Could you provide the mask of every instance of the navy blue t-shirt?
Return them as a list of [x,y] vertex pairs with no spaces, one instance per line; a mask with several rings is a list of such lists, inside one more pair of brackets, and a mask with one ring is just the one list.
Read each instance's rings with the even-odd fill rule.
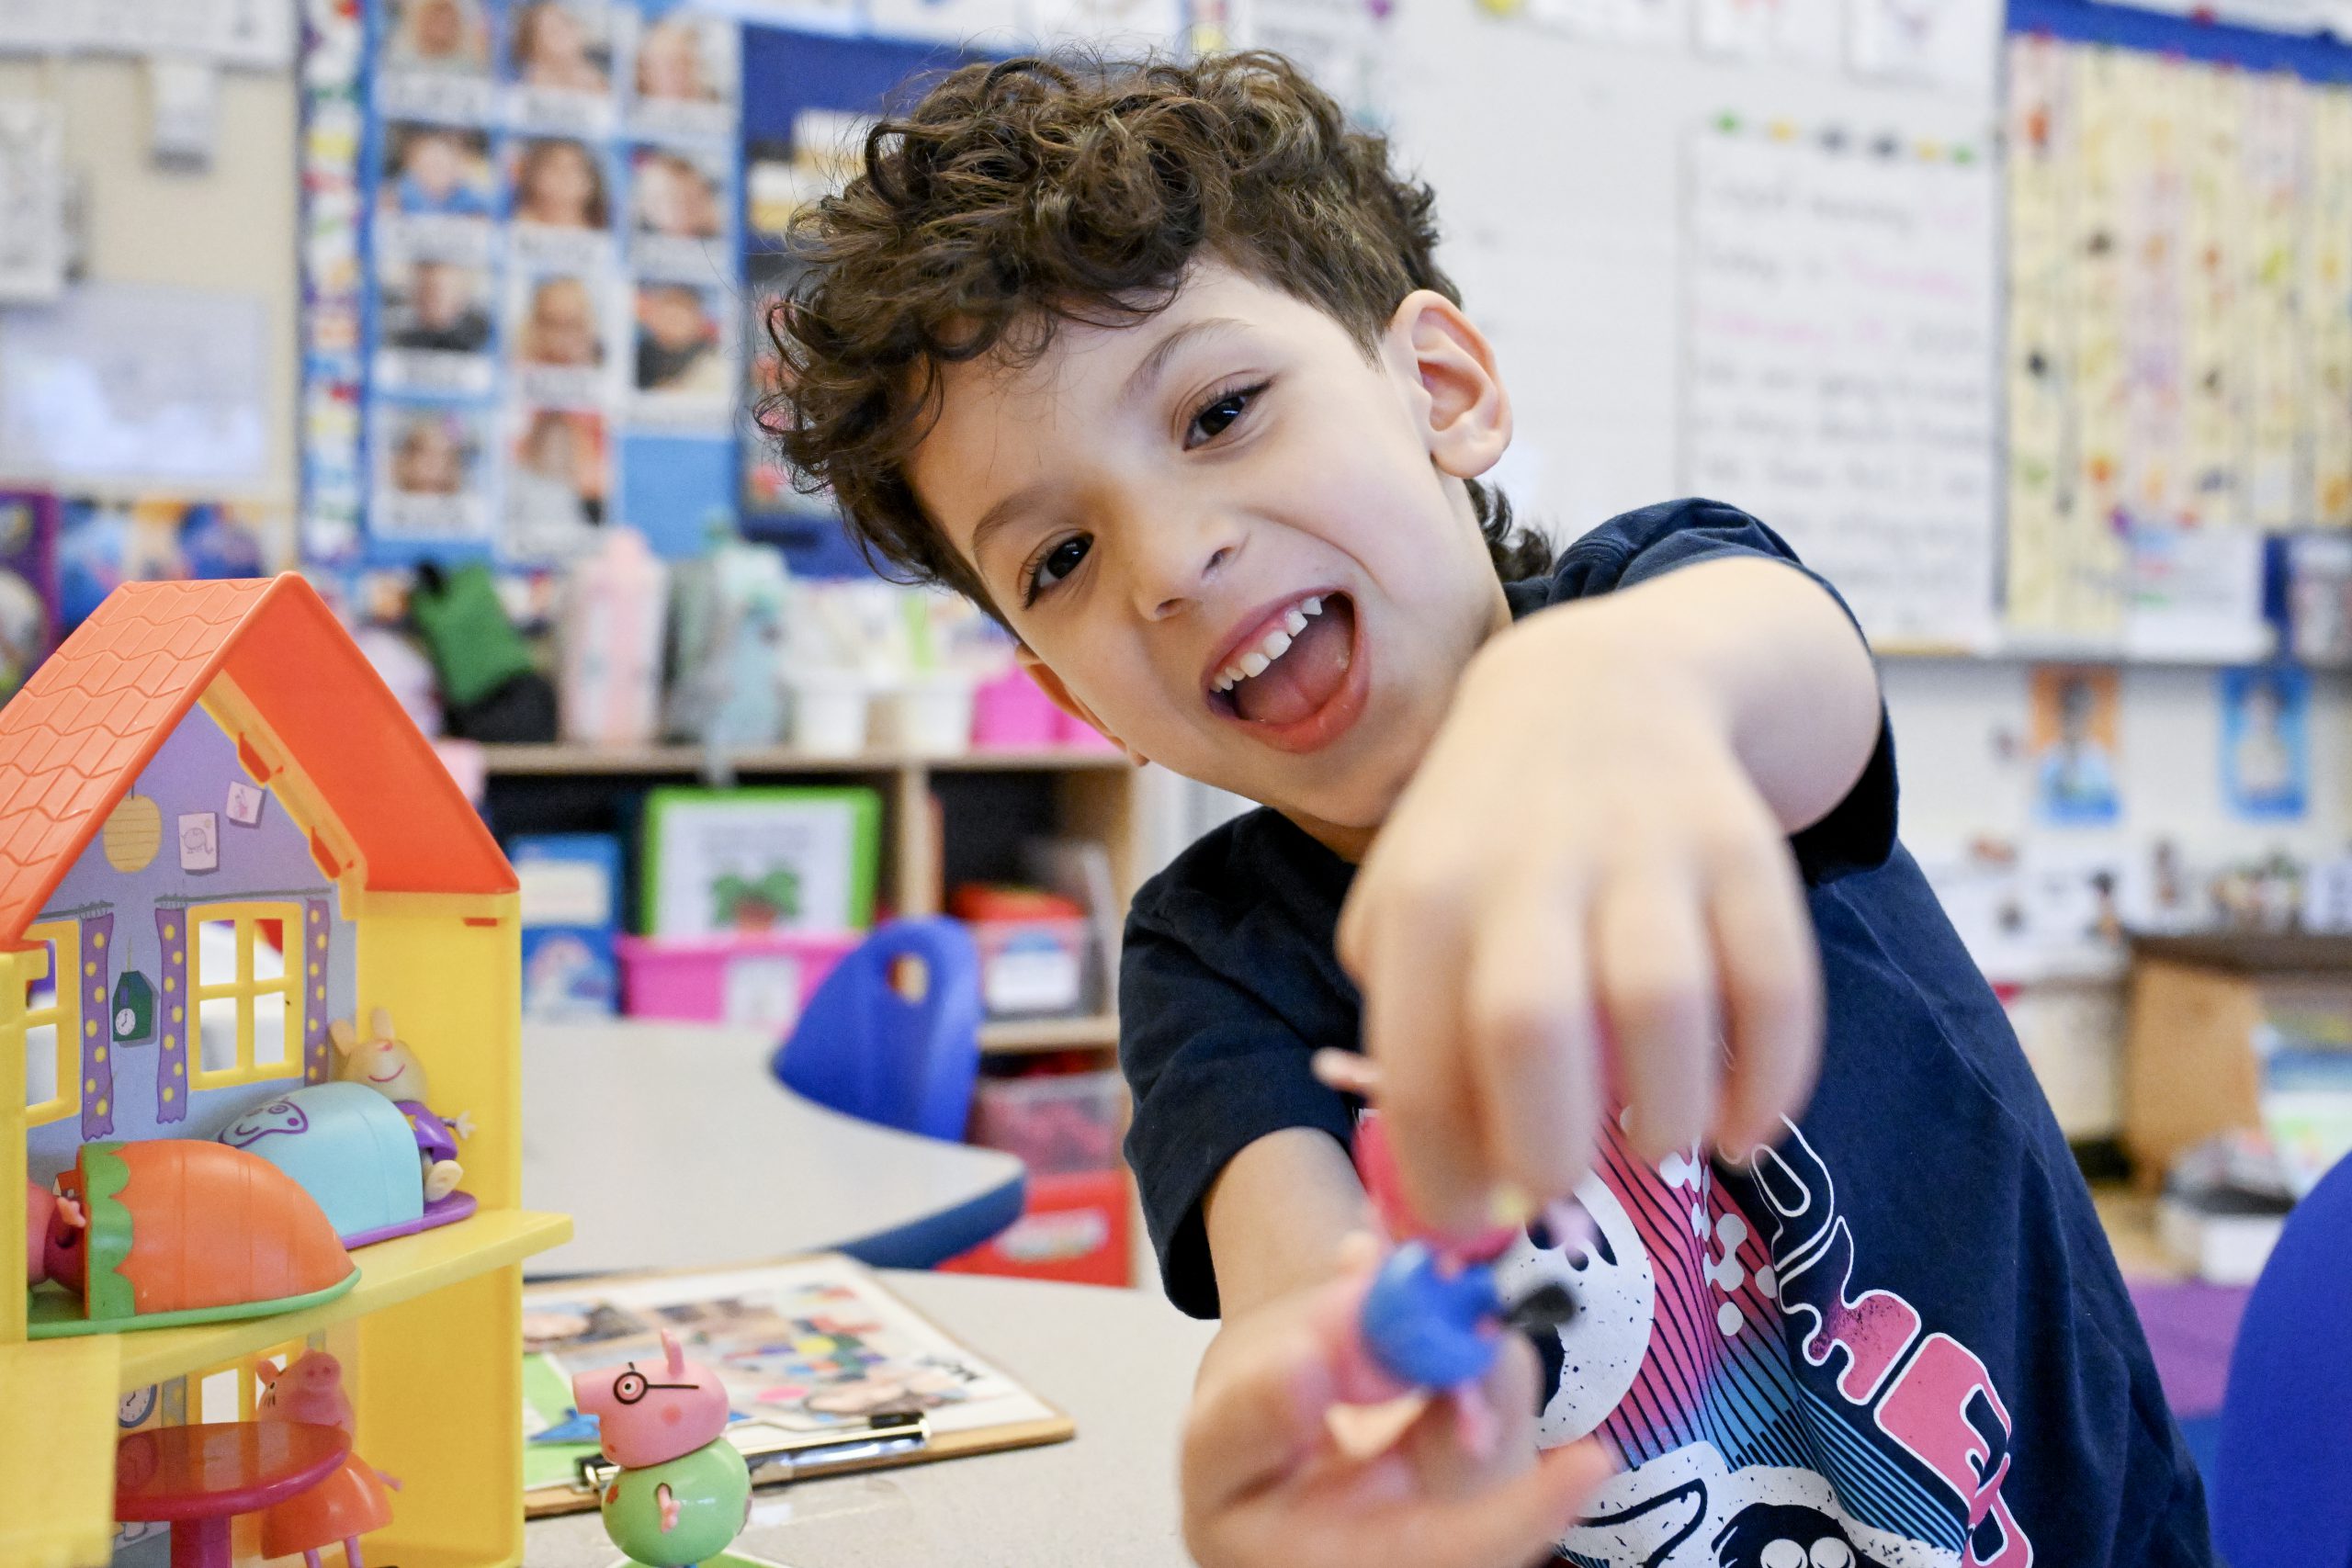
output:
[[[1552,1381],[1539,1431],[1547,1447],[1597,1432],[1623,1466],[1560,1545],[1570,1562],[1622,1568],[1964,1564],[2173,1567],[2211,1562],[2203,1496],[2082,1179],[2001,1010],[1896,835],[1893,740],[1883,729],[1864,778],[1827,818],[1792,839],[1825,963],[1826,1036],[1819,1087],[1781,1143],[1747,1159],[1639,1161],[1611,1125],[1597,1169],[1579,1189],[1599,1239],[1566,1258],[1580,1281],[1581,1313],[1540,1346]],[[1139,892],[1127,922],[1121,989],[1121,1053],[1136,1108],[1127,1146],[1170,1296],[1196,1316],[1218,1311],[1200,1205],[1224,1164],[1255,1138],[1293,1126],[1349,1137],[1353,1105],[1310,1076],[1314,1049],[1359,1044],[1359,996],[1333,956],[1333,930],[1354,869],[1276,812],[1261,808],[1211,831]],[[1623,514],[1576,542],[1547,577],[1508,586],[1513,615],[1635,584],[1682,565],[1732,554],[1796,560],[1771,531],[1731,506],[1687,500]],[[1534,1267],[1525,1242],[1504,1267]]]

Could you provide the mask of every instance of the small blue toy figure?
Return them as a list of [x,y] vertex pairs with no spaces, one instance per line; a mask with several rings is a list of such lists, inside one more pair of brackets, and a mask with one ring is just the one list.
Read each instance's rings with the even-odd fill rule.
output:
[[[1541,1233],[1575,1227],[1583,1220],[1580,1211],[1566,1210],[1527,1223],[1499,1223],[1471,1235],[1438,1235],[1419,1221],[1407,1203],[1379,1112],[1367,1108],[1357,1121],[1353,1152],[1357,1171],[1387,1232],[1399,1242],[1373,1274],[1358,1315],[1362,1349],[1371,1362],[1403,1388],[1454,1396],[1467,1440],[1475,1451],[1495,1425],[1476,1394],[1479,1383],[1495,1363],[1505,1332],[1555,1327],[1574,1317],[1578,1303],[1565,1280],[1544,1280],[1513,1301],[1503,1298],[1494,1263],[1524,1233],[1547,1247],[1555,1237]],[[1329,1085],[1368,1098],[1378,1082],[1369,1064],[1348,1052],[1318,1052],[1315,1070]]]
[[746,1460],[724,1437],[729,1403],[717,1375],[704,1364],[687,1361],[673,1334],[661,1334],[664,1362],[650,1375],[632,1363],[574,1375],[574,1403],[582,1413],[598,1417],[601,1451],[621,1472],[604,1489],[601,1514],[609,1537],[628,1558],[649,1568],[691,1568],[724,1551],[748,1522],[752,1488]]

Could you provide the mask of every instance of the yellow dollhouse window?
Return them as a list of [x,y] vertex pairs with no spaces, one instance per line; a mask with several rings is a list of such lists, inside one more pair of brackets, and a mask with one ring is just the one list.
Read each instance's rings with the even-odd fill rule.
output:
[[79,1059],[80,989],[73,981],[79,965],[78,925],[71,920],[33,925],[26,931],[26,941],[32,945],[31,968],[16,1020],[6,1026],[21,1035],[26,1065],[26,1119],[28,1125],[40,1125],[77,1114],[81,1105]]
[[299,941],[302,927],[300,905],[259,902],[195,906],[187,911],[196,939],[190,950],[190,988],[198,1011],[198,1039],[194,1086],[202,1089],[290,1076],[300,1070],[302,1032],[301,965],[288,959],[288,938]]

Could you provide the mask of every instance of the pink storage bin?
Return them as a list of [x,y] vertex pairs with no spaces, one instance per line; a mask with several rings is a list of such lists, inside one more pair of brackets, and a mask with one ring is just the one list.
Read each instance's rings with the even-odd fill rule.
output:
[[778,932],[712,938],[666,939],[621,936],[616,942],[621,971],[624,1012],[632,1017],[747,1024],[786,1032],[795,1025],[808,1001],[832,966],[864,939],[864,933]]
[[1017,666],[1000,676],[975,688],[972,744],[982,750],[1042,748],[1056,744],[1062,716],[1026,671]]

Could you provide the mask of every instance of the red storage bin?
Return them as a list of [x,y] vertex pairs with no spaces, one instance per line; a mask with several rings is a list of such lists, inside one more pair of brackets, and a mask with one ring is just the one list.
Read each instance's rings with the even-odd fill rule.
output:
[[941,1270],[1123,1287],[1131,1284],[1130,1200],[1125,1169],[1120,1168],[1057,1175],[1031,1175],[1023,1215],[990,1242],[938,1266]]

